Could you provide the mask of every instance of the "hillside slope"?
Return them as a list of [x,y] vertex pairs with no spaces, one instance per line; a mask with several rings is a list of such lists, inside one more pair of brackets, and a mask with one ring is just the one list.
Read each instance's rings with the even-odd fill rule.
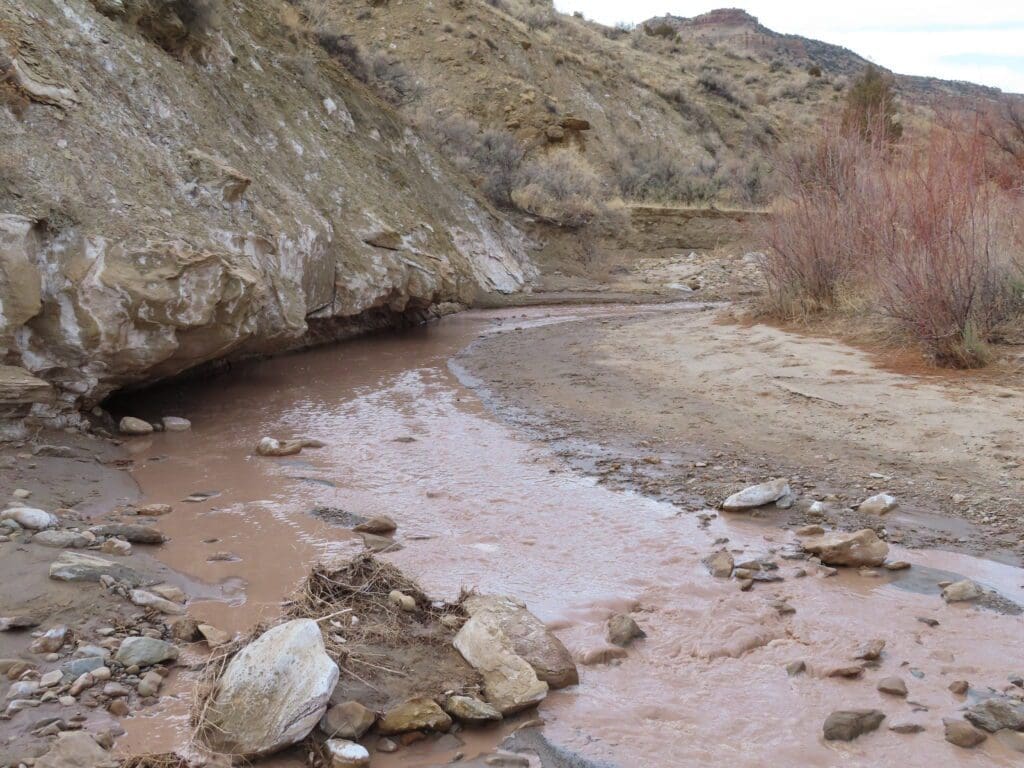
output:
[[[744,205],[765,203],[770,197],[770,154],[782,142],[798,142],[843,105],[848,81],[865,67],[866,60],[840,47],[770,31],[741,10],[721,10],[693,19],[660,16],[632,30],[615,29],[554,11],[550,0],[455,0],[430,4],[327,0],[295,0],[314,30],[351,39],[373,63],[383,67],[382,85],[400,75],[406,81],[395,95],[403,110],[430,134],[432,128],[457,158],[467,153],[451,135],[488,129],[513,136],[530,155],[568,147],[582,154],[613,191],[627,199],[679,203],[721,202]],[[900,78],[905,120],[929,120],[935,94],[995,99],[994,89],[915,78]]]
[[[400,322],[454,302],[468,303],[483,292],[518,290],[532,271],[521,236],[399,118],[317,46],[289,32],[285,0],[158,0],[28,0],[0,5],[0,287],[0,379],[13,382],[4,404],[56,399],[58,407],[91,405],[116,389],[177,374],[208,361],[278,351],[367,328]],[[40,388],[21,368],[54,386]]]

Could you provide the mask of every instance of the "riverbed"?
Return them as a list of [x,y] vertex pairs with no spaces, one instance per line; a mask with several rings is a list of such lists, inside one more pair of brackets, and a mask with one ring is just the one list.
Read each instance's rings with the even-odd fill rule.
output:
[[[401,333],[380,334],[270,360],[245,363],[212,380],[147,391],[120,403],[146,419],[175,414],[192,420],[192,431],[132,439],[127,444],[145,502],[175,505],[159,525],[171,540],[155,553],[166,565],[207,586],[210,598],[190,602],[190,613],[228,631],[247,632],[280,616],[281,605],[315,562],[349,557],[364,547],[360,537],[311,513],[319,506],[396,519],[401,550],[384,554],[437,598],[454,599],[463,588],[517,596],[556,631],[581,665],[581,685],[551,695],[540,708],[546,739],[583,759],[628,768],[728,764],[741,768],[773,764],[809,766],[1019,765],[1021,744],[1010,735],[992,737],[974,751],[959,750],[942,740],[942,721],[970,701],[947,690],[952,680],[969,679],[973,690],[1002,689],[1024,659],[1024,626],[1021,616],[941,601],[937,582],[970,577],[1012,601],[1019,600],[1024,573],[1011,565],[944,550],[893,548],[890,558],[910,561],[909,571],[826,575],[803,561],[786,559],[794,537],[765,519],[744,515],[728,516],[618,484],[613,488],[557,452],[551,440],[499,416],[477,380],[454,358],[475,341],[541,327],[566,329],[626,318],[673,320],[699,310],[697,305],[613,306],[468,312]],[[183,674],[162,704],[128,719],[120,750],[171,751],[187,741],[190,679]],[[700,560],[723,545],[739,560],[768,556],[778,561],[784,580],[740,592],[735,581],[710,577]],[[444,765],[457,750],[470,759],[493,748],[505,733],[495,729],[456,747],[420,742],[391,755],[374,754],[374,766]],[[882,708],[888,720],[878,731],[847,744],[823,741],[821,723],[832,710]],[[619,660],[601,654],[608,614],[631,611],[648,635]],[[857,680],[828,678],[828,671],[849,661],[860,646],[876,638],[887,641],[880,663]],[[326,446],[283,459],[255,456],[256,441],[267,436],[318,438]],[[901,700],[876,691],[877,680],[894,674],[905,678],[911,695]],[[925,727],[919,735],[893,733],[885,726],[910,719]],[[791,678],[784,669],[792,661],[805,661],[807,672]]]

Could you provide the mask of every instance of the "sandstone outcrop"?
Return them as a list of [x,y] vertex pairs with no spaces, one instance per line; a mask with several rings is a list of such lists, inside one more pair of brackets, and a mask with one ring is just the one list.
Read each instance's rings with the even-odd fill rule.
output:
[[[6,160],[0,167],[0,355],[18,376],[0,377],[0,403],[10,398],[43,414],[92,406],[117,389],[152,382],[213,362],[292,349],[373,328],[415,322],[472,303],[480,294],[517,291],[533,275],[521,234],[493,210],[388,107],[373,97],[313,41],[290,39],[274,0],[244,0],[231,6],[231,17],[203,35],[198,59],[179,45],[161,47],[163,38],[127,14],[110,13],[109,4],[76,0],[66,14],[56,14],[45,0],[0,5],[0,57],[28,102],[19,116],[0,104]],[[396,232],[387,248],[377,247],[374,234]],[[31,63],[15,57],[16,50],[33,52]],[[6,396],[7,380],[19,390]]]

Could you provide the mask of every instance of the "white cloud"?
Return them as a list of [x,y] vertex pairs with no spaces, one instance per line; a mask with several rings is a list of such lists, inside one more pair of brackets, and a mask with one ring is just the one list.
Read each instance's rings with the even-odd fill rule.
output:
[[[827,3],[796,0],[751,0],[741,5],[766,26],[779,32],[797,34],[844,46],[896,72],[972,81],[1024,94],[1024,3],[980,0],[971,4],[881,0],[861,0],[855,3]],[[608,24],[624,21],[635,23],[666,12],[689,17],[730,3],[703,3],[684,0],[554,0],[557,7],[564,12],[581,11],[587,17]]]

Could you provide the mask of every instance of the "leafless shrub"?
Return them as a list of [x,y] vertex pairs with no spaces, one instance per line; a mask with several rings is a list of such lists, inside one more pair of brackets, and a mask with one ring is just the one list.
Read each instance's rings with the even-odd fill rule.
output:
[[599,176],[580,154],[568,149],[559,149],[531,160],[524,164],[518,176],[512,199],[519,208],[541,219],[559,226],[578,228],[593,223],[604,225],[622,217],[621,206],[615,204]]
[[763,264],[773,311],[789,316],[834,309],[849,295],[862,295],[910,332],[938,364],[960,367],[983,365],[989,359],[988,345],[1002,324],[1013,321],[1022,314],[1021,269],[1024,252],[1019,232],[1024,210],[1020,196],[1000,190],[986,168],[987,148],[977,127],[963,126],[938,129],[917,143],[891,148],[882,125],[865,141],[859,126],[830,130],[811,148],[791,153],[782,160],[783,196],[767,232],[772,249]]
[[621,150],[611,161],[612,172],[621,193],[626,199],[649,202],[693,204],[710,201],[719,194],[720,185],[714,174],[714,170],[682,159],[678,150],[661,142],[644,142],[633,143],[620,142]]

